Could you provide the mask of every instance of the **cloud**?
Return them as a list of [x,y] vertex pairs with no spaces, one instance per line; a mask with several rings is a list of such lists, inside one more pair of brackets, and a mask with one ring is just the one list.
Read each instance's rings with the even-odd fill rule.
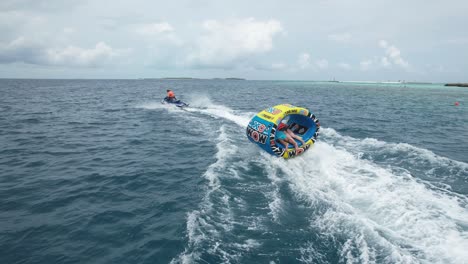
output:
[[318,59],[314,61],[313,62],[309,53],[304,53],[300,54],[297,60],[297,69],[294,70],[302,70],[313,67],[312,68],[314,71],[318,69],[318,70],[327,69],[329,65],[329,64],[328,60],[324,59]]
[[14,40],[8,43],[0,43],[0,63],[2,64],[20,62],[34,64],[42,64],[40,63],[46,59],[43,52],[43,47],[39,44],[35,42],[28,40],[23,37],[19,37]]
[[141,25],[136,28],[136,32],[142,35],[150,36],[162,34],[166,33],[170,33],[174,31],[173,27],[168,23],[167,22],[163,22],[161,23],[155,23],[145,24]]
[[382,57],[380,63],[381,61],[381,65],[384,67],[390,67],[391,65],[391,64],[388,59],[387,57]]
[[265,53],[272,50],[273,46],[273,40],[274,36],[283,31],[282,27],[280,22],[275,20],[259,21],[253,18],[222,21],[212,20],[208,20],[203,23],[202,27],[203,31],[200,37],[196,40],[196,44],[188,56],[188,62],[193,65],[210,66],[221,66],[234,63],[238,60],[253,55]]
[[123,55],[129,51],[127,50],[120,50],[114,49],[103,42],[98,42],[94,48],[88,49],[73,46],[69,46],[63,49],[51,49],[47,50],[47,57],[50,64],[57,65],[67,65],[88,66],[95,67],[104,64],[113,58]]
[[385,56],[380,57],[376,56],[371,59],[365,59],[360,62],[360,68],[362,71],[366,71],[370,70],[373,65],[376,69],[381,68],[391,68],[395,66],[402,68],[405,70],[410,71],[410,64],[406,60],[401,57],[401,52],[398,48],[393,45],[389,44],[386,40],[379,40],[378,44],[380,48],[384,49]]
[[44,28],[47,28],[47,20],[44,16],[17,11],[3,11],[0,7],[0,41],[4,40],[4,41],[13,39],[14,38],[19,38],[21,35],[36,36],[42,32]]
[[328,35],[328,39],[330,39],[330,40],[342,43],[346,43],[351,41],[352,35],[350,33],[346,32],[347,33],[336,34],[332,34]]
[[[19,74],[46,77],[53,73],[38,66],[48,69],[52,65],[67,65],[64,70],[56,73],[67,77],[75,74],[75,67],[103,66],[102,76],[116,76],[114,62],[119,63],[126,53],[119,48],[133,47],[132,56],[125,60],[128,72],[150,75],[154,74],[208,76],[229,69],[232,75],[243,74],[265,78],[279,78],[280,63],[284,62],[288,66],[281,78],[315,78],[330,70],[330,76],[342,73],[351,78],[410,78],[417,79],[421,77],[416,68],[428,71],[427,78],[451,78],[466,79],[462,73],[439,75],[423,66],[427,63],[446,66],[446,70],[457,69],[465,73],[468,69],[467,59],[468,34],[461,34],[468,18],[463,12],[468,5],[468,1],[457,1],[457,5],[447,5],[440,1],[430,1],[424,4],[401,1],[382,4],[374,1],[355,3],[339,1],[300,1],[292,6],[286,2],[268,3],[262,2],[232,1],[223,6],[216,1],[187,1],[183,4],[169,1],[165,2],[143,0],[137,5],[128,1],[116,1],[112,2],[73,0],[66,1],[50,0],[1,0],[0,5],[0,50],[1,76],[15,76]],[[386,9],[393,19],[382,19],[380,12],[368,12]],[[426,15],[424,21],[410,14],[423,10]],[[38,65],[34,68],[27,65],[5,65],[15,62]],[[308,16],[306,10],[316,10],[315,16]],[[316,63],[320,59],[326,59],[327,63]],[[248,67],[261,70],[247,72]],[[250,10],[245,12],[246,3]],[[305,52],[311,55],[301,56]]]
[[[148,51],[152,53],[159,50],[165,50],[166,55],[168,50],[173,50],[170,48],[175,46],[179,47],[183,46],[184,42],[176,35],[175,30],[173,26],[167,22],[163,22],[159,23],[155,23],[141,24],[134,28],[135,32],[140,35],[145,37],[145,43],[147,43],[147,47]],[[169,46],[163,46],[167,44]]]
[[382,62],[381,66],[388,67],[392,64],[399,66],[405,69],[409,69],[409,63],[405,60],[402,58],[401,53],[399,49],[393,45],[387,44],[389,43],[385,40],[380,40],[379,42],[379,46],[385,50],[386,57],[383,57],[381,61]]
[[320,59],[316,61],[315,60],[315,65],[320,69],[324,69],[328,68],[329,64],[327,60],[325,59]]
[[44,44],[32,41],[24,37],[20,37],[6,44],[0,44],[0,63],[21,63],[41,65],[52,65],[73,66],[96,67],[105,64],[114,58],[128,54],[129,50],[123,50],[115,49],[103,42],[98,42],[93,48],[87,49],[74,46],[70,46],[63,48],[57,48],[55,49],[47,48]]
[[298,65],[300,69],[304,69],[309,67],[311,63],[310,55],[307,53],[303,53],[299,56],[298,61]]

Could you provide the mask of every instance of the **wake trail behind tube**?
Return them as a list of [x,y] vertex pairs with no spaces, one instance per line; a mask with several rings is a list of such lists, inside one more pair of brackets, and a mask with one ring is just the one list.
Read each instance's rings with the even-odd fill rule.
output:
[[[461,263],[468,258],[468,234],[467,225],[468,213],[466,209],[467,199],[428,188],[403,170],[394,171],[367,160],[360,159],[348,151],[322,142],[317,142],[314,151],[306,153],[301,157],[287,161],[286,176],[291,183],[291,187],[300,199],[310,202],[312,206],[327,204],[328,209],[322,215],[313,217],[312,225],[331,238],[344,235],[349,238],[341,246],[341,255],[345,260],[357,259],[361,262],[410,263],[417,263],[421,260],[434,263]],[[279,167],[286,165],[285,161],[275,159]],[[362,259],[362,255],[368,256]]]
[[[248,230],[246,219],[259,219],[263,213],[253,209],[254,216],[251,211],[246,215],[242,213],[246,208],[252,206],[243,199],[245,195],[235,195],[231,192],[237,190],[238,184],[230,186],[229,182],[235,182],[240,184],[244,181],[238,171],[247,166],[247,162],[239,156],[239,150],[231,137],[234,133],[232,128],[222,125],[219,129],[216,144],[215,162],[208,167],[203,176],[208,182],[204,196],[197,210],[187,213],[187,230],[188,244],[183,252],[171,261],[171,263],[192,263],[196,262],[219,263],[239,262],[243,254],[262,245],[250,236],[234,235],[234,230],[240,226],[242,231]],[[253,190],[258,196],[259,186],[255,186]]]
[[432,165],[456,166],[463,170],[468,171],[468,164],[464,162],[453,160],[439,156],[428,150],[416,147],[406,143],[389,143],[372,138],[358,139],[347,136],[340,135],[338,132],[331,128],[328,128],[322,131],[321,138],[325,140],[331,139],[334,145],[340,146],[352,151],[352,153],[361,155],[371,151],[376,157],[376,154],[386,154],[385,159],[391,159],[394,161],[404,155],[404,158],[400,159],[403,161],[409,158],[418,158],[417,163],[421,163],[428,162]]
[[[226,166],[227,161],[236,150],[230,147],[230,141],[226,134],[224,125],[219,129],[219,133],[216,146],[217,148],[215,163],[211,164],[203,175],[205,179],[209,182],[206,192],[198,209],[188,213],[187,220],[187,228],[188,244],[184,251],[178,257],[173,259],[170,263],[192,263],[196,261],[202,261],[207,262],[202,257],[204,248],[208,248],[208,250],[217,251],[212,244],[216,245],[216,241],[219,240],[219,225],[224,229],[229,229],[229,220],[230,212],[225,200],[218,197],[228,196],[228,193],[223,194],[219,177],[219,171]],[[216,207],[219,203],[225,204],[218,211]]]
[[390,143],[371,138],[359,139],[341,135],[331,128],[325,128],[321,130],[321,142],[326,142],[340,148],[345,149],[359,159],[368,160],[383,167],[390,167],[395,170],[402,170],[407,172],[416,177],[436,185],[431,187],[442,189],[449,192],[453,195],[459,195],[465,198],[468,193],[464,183],[468,181],[468,164],[464,162],[453,160],[445,157],[439,156],[429,150],[413,146],[406,143]]

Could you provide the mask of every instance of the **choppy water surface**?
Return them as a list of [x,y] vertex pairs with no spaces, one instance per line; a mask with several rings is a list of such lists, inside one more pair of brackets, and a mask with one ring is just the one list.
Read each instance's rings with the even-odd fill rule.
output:
[[[413,86],[301,82],[189,80],[0,80],[0,263],[464,263],[468,256],[468,88],[417,85]],[[286,161],[269,155],[248,141],[245,135],[245,127],[253,115],[264,108],[281,103],[288,103],[309,108],[320,118],[322,128],[318,143],[301,157]],[[192,107],[182,110],[159,104],[167,88],[172,88],[181,99],[190,103]]]

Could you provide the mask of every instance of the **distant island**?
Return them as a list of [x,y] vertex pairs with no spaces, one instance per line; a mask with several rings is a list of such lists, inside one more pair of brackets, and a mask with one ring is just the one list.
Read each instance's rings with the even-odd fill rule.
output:
[[155,78],[158,79],[173,80],[188,80],[197,79],[199,78],[185,77],[165,77],[161,78]]
[[240,78],[236,78],[232,77],[230,78],[212,78],[212,80],[245,80],[247,79]]
[[228,78],[225,78],[225,80],[245,80],[247,79],[239,78],[232,77]]
[[444,85],[446,86],[450,86],[463,87],[468,87],[468,83],[448,83]]
[[[138,78],[141,80],[210,80],[208,79],[201,78],[185,77],[162,77],[160,78]],[[228,78],[212,78],[212,80],[245,80],[247,79],[234,77],[230,77]]]

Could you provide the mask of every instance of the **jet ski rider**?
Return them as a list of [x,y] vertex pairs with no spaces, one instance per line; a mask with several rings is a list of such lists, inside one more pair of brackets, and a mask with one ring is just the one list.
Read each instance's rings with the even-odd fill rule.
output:
[[176,102],[177,100],[173,91],[169,89],[167,91],[167,95],[165,99],[170,102]]

